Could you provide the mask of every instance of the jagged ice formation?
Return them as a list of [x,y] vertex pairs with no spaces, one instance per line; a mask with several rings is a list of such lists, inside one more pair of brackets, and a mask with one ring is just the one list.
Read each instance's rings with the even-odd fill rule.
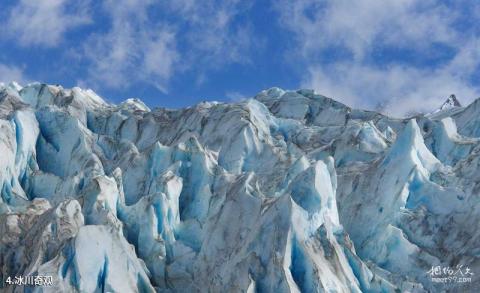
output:
[[[206,102],[181,110],[150,109],[139,100],[130,99],[118,105],[108,103],[91,91],[36,83],[23,87],[13,83],[0,86],[0,264],[2,281],[8,276],[53,275],[54,287],[28,287],[31,292],[395,292],[480,291],[477,274],[469,284],[436,284],[426,272],[433,266],[467,265],[472,272],[480,274],[480,204],[480,99],[463,108],[456,99],[447,100],[448,105],[432,113],[407,119],[396,119],[374,112],[354,109],[308,90],[286,91],[276,88],[263,91],[251,99],[236,103]],[[24,292],[22,287],[6,286],[3,281],[1,291]]]

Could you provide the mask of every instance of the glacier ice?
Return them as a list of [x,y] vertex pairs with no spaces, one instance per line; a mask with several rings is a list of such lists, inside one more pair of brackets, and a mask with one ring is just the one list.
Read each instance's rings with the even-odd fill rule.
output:
[[[118,105],[109,103],[90,90],[33,83],[24,87],[12,83],[0,86],[0,246],[1,290],[8,292],[28,290],[35,292],[397,292],[480,291],[477,274],[480,270],[480,234],[477,228],[480,217],[480,116],[479,99],[464,108],[452,97],[437,111],[412,118],[398,119],[374,112],[355,109],[309,90],[288,91],[277,88],[264,90],[251,99],[235,103],[206,102],[183,109],[149,108],[139,99],[129,99]],[[427,272],[434,266],[457,266],[469,267],[474,274],[471,283],[435,283]],[[14,287],[3,282],[9,276],[30,276],[51,275],[55,281],[52,287]]]

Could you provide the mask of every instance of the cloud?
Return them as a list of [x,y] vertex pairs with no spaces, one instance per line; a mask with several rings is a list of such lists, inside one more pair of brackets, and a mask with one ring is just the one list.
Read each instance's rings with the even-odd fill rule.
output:
[[311,55],[326,48],[338,46],[343,47],[352,52],[356,59],[361,59],[374,48],[379,46],[410,47],[413,43],[416,49],[425,49],[438,42],[448,42],[456,40],[456,33],[451,27],[457,16],[455,12],[433,0],[389,0],[385,1],[369,0],[350,1],[344,0],[329,0],[323,1],[313,0],[285,1],[279,1],[276,7],[280,14],[280,20],[283,26],[295,33],[298,43],[303,54]]
[[83,55],[92,63],[88,71],[90,81],[112,88],[127,88],[133,83],[141,81],[154,85],[161,91],[166,92],[168,81],[173,72],[173,67],[178,58],[178,53],[176,49],[175,34],[165,23],[154,23],[148,16],[148,10],[153,1],[123,0],[125,1],[105,1],[104,8],[110,18],[110,28],[104,33],[98,33],[90,37],[83,47]]
[[233,92],[227,92],[225,95],[226,98],[230,101],[234,102],[238,102],[246,99],[247,97],[247,96],[241,93],[236,91],[231,91]]
[[91,23],[88,7],[90,0],[71,1],[65,0],[40,0],[34,1],[26,0],[22,0],[10,10],[8,20],[3,24],[6,34],[15,39],[17,39],[20,45],[25,46],[35,45],[49,47],[54,47],[59,45],[65,35],[68,31],[83,25]]
[[0,82],[7,83],[14,81],[18,82],[20,84],[24,84],[28,81],[27,80],[24,74],[23,69],[20,68],[15,66],[11,66],[3,64],[0,63]]
[[439,107],[449,95],[453,93],[465,104],[472,101],[480,93],[480,89],[469,84],[465,77],[454,75],[447,66],[435,70],[421,69],[410,66],[395,65],[388,68],[377,68],[370,66],[360,65],[352,62],[337,63],[327,67],[310,67],[308,79],[303,82],[303,87],[313,88],[322,94],[343,102],[351,106],[370,109],[380,103],[384,103],[385,112],[399,117],[410,112],[428,112]]
[[[315,88],[318,92],[331,96],[353,106],[367,108],[372,108],[379,103],[387,105],[386,112],[399,116],[413,110],[429,111],[439,106],[449,94],[454,93],[465,103],[470,101],[480,94],[480,88],[471,82],[472,76],[478,71],[480,62],[480,49],[477,33],[457,24],[466,17],[458,6],[447,6],[444,2],[431,0],[389,0],[385,1],[365,0],[356,1],[336,0],[319,1],[311,0],[284,0],[275,5],[281,25],[293,33],[295,42],[291,49],[289,57],[301,61],[307,72],[302,81],[303,86]],[[480,20],[478,15],[468,15],[474,19]],[[386,57],[381,52],[387,52]]]
[[245,64],[250,62],[249,54],[253,44],[252,40],[255,35],[252,27],[248,25],[248,21],[237,22],[237,18],[245,14],[252,6],[253,1],[229,0],[225,1],[211,0],[203,1],[180,0],[168,2],[165,8],[170,12],[174,14],[185,22],[186,26],[180,30],[179,41],[185,43],[190,49],[185,56],[190,61],[200,62],[204,66],[217,68],[223,65],[231,63],[241,63]]
[[78,55],[85,58],[90,64],[87,81],[111,88],[127,88],[136,83],[140,82],[152,85],[164,93],[168,91],[170,79],[173,75],[188,72],[199,76],[198,83],[204,82],[208,72],[219,69],[223,64],[248,62],[248,50],[251,46],[249,26],[237,24],[234,20],[237,15],[249,7],[244,1],[204,1],[200,3],[194,1],[184,0],[168,2],[129,0],[106,1],[102,7],[108,18],[108,27],[104,32],[91,35]]

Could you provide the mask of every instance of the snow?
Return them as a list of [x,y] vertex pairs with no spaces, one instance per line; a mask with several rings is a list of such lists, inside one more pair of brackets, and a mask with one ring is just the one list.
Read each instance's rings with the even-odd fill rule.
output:
[[461,105],[459,101],[457,100],[456,96],[452,94],[449,97],[439,109],[440,110],[444,110],[449,109],[455,107],[461,107]]
[[119,109],[129,111],[140,111],[149,112],[151,111],[149,107],[144,104],[141,100],[134,98],[130,98],[121,103],[118,107]]

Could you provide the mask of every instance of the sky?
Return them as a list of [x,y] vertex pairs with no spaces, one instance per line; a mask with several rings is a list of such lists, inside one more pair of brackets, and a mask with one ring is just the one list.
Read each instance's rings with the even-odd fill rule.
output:
[[440,1],[432,0],[262,0],[258,1],[242,0],[177,0],[173,1],[139,0],[18,0],[2,0],[0,6],[0,81],[7,82],[14,80],[24,85],[34,81],[63,85],[66,89],[75,86],[92,89],[107,100],[116,103],[136,96],[152,107],[159,106],[173,108],[187,107],[205,100],[235,101],[252,96],[264,89],[276,86],[285,89],[313,88],[318,93],[335,99],[353,107],[381,110],[392,115],[399,116],[414,112],[430,111],[440,106],[450,94],[455,94],[462,104],[467,104],[480,96],[480,4],[475,0]]

